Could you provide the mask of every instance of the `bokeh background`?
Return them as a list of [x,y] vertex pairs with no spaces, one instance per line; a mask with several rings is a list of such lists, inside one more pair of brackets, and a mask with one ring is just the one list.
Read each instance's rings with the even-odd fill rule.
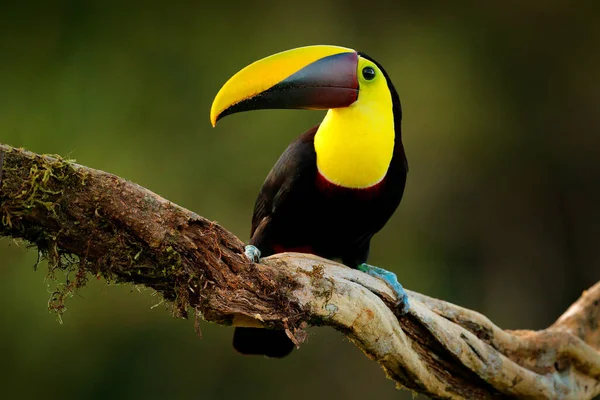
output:
[[[449,2],[314,0],[269,3],[217,1],[126,2],[68,1],[4,2],[0,6],[0,142],[75,158],[78,162],[122,176],[219,223],[247,241],[254,198],[266,174],[289,141],[324,117],[321,111],[262,111],[231,116],[212,130],[207,115],[214,95],[229,76],[250,62],[279,51],[308,44],[337,44],[362,50],[384,64],[401,96],[404,110],[403,137],[411,167],[405,197],[393,219],[373,241],[371,263],[396,271],[405,287],[481,311],[502,327],[538,329],[549,325],[586,288],[599,279],[600,179],[600,30],[598,8],[593,1]],[[230,347],[232,329],[202,323],[203,340],[195,335],[192,321],[175,320],[148,290],[93,281],[68,302],[62,325],[45,307],[49,294],[43,265],[34,273],[36,252],[5,238],[0,241],[0,396],[4,398],[85,399],[234,399],[412,398],[408,392],[398,392],[379,368],[331,328],[312,329],[309,341],[291,357],[278,361],[237,356]]]

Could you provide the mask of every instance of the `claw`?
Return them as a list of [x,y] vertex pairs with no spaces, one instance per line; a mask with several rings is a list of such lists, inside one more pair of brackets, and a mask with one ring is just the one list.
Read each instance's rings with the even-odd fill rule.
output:
[[259,249],[256,247],[252,245],[247,245],[244,252],[247,257],[253,262],[257,263],[260,262],[261,253]]
[[396,274],[381,268],[364,263],[358,266],[359,270],[382,280],[388,284],[393,290],[396,294],[398,299],[398,305],[402,314],[406,314],[410,308],[408,297],[401,284],[398,282]]

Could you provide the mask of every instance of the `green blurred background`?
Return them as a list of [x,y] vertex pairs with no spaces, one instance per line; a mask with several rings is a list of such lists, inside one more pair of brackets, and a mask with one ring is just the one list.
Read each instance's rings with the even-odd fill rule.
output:
[[[270,3],[221,1],[204,4],[198,1],[142,2],[83,1],[5,2],[0,6],[0,142],[44,153],[56,153],[131,180],[222,225],[247,241],[254,198],[266,174],[290,140],[323,118],[323,112],[265,111],[229,116],[214,130],[207,119],[212,98],[226,79],[246,64],[278,51],[309,44],[337,44],[362,50],[384,64],[400,94],[404,110],[403,137],[411,167],[404,201],[388,225],[373,241],[371,263],[396,271],[405,287],[483,312],[502,327],[538,329],[547,326],[587,287],[599,279],[600,179],[600,31],[598,9],[593,1],[453,2],[308,0]],[[331,328],[312,329],[308,342],[285,361],[240,357],[230,347],[232,329],[202,322],[203,340],[194,335],[193,322],[173,319],[150,291],[93,281],[68,303],[63,325],[46,308],[48,289],[44,269],[33,271],[37,254],[22,244],[0,239],[0,297],[2,324],[0,331],[0,392],[2,398],[91,399],[230,399],[318,399],[411,398],[409,393],[398,392],[379,368]]]

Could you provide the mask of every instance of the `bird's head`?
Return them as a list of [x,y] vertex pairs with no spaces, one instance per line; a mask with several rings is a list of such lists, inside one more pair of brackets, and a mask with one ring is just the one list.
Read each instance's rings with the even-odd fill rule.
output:
[[238,112],[261,109],[306,109],[319,110],[334,109],[360,106],[377,112],[378,105],[396,103],[397,95],[387,75],[379,65],[365,55],[348,48],[324,45],[317,45],[298,48],[278,53],[255,62],[244,68],[228,80],[215,97],[210,114],[210,119],[213,126],[223,117]]

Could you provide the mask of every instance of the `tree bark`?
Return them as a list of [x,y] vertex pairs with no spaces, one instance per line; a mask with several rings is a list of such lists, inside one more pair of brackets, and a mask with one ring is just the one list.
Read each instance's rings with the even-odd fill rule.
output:
[[368,356],[383,367],[386,374],[400,386],[436,398],[467,399],[515,398],[540,399],[589,399],[600,393],[600,283],[592,287],[549,328],[539,331],[508,331],[498,328],[483,315],[409,290],[410,311],[402,317],[395,308],[394,294],[386,284],[361,272],[312,255],[289,253],[274,255],[254,264],[243,255],[243,243],[235,236],[217,224],[166,200],[144,188],[108,173],[81,166],[57,156],[45,156],[0,144],[0,235],[23,239],[33,244],[48,261],[50,276],[59,271],[67,271],[67,281],[51,296],[50,307],[61,314],[65,299],[84,284],[90,275],[113,281],[145,285],[157,291],[171,303],[177,316],[187,316],[189,309],[198,317],[221,324],[285,329],[289,337],[299,346],[304,340],[307,325],[330,326],[344,333]]

